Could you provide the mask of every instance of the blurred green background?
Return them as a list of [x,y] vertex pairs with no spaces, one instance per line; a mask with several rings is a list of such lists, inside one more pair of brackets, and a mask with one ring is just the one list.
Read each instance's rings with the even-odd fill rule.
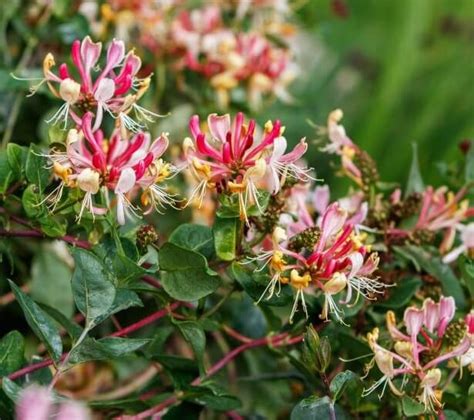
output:
[[[463,139],[474,139],[474,0],[299,0],[290,2],[297,11],[296,16],[306,33],[297,41],[301,59],[301,73],[291,90],[296,101],[291,105],[275,104],[257,117],[260,123],[271,117],[283,120],[287,128],[287,137],[295,143],[303,135],[311,141],[310,158],[320,177],[338,186],[340,182],[334,180],[327,156],[319,152],[314,129],[308,124],[307,119],[324,126],[328,113],[335,108],[342,108],[346,114],[343,123],[353,140],[368,151],[377,161],[384,180],[406,182],[411,157],[411,142],[418,142],[421,168],[425,180],[432,183],[442,181],[437,161],[461,159],[458,145]],[[67,14],[73,0],[55,0],[60,11],[45,27],[37,27],[33,33],[27,26],[29,9],[45,2],[12,0],[2,2],[1,8],[0,131],[4,132],[12,113],[19,112],[10,138],[21,143],[38,141],[45,101],[44,93],[25,100],[25,84],[11,80],[9,73],[16,69],[31,36],[36,39],[40,50],[58,44],[58,39],[67,43],[88,33],[82,16]],[[39,68],[42,57],[34,44],[27,61]]]
[[[434,163],[441,160],[459,160],[461,156],[458,145],[462,140],[474,138],[474,1],[416,0],[381,1],[377,0],[353,0],[344,2],[320,0],[311,0],[298,12],[315,41],[315,47],[304,52],[304,56],[310,68],[302,70],[302,74],[294,92],[297,102],[293,107],[273,106],[271,115],[288,121],[287,132],[296,137],[308,136],[307,118],[324,125],[328,112],[335,108],[344,109],[343,123],[350,137],[374,157],[385,180],[406,182],[411,158],[411,142],[418,143],[421,169],[426,182],[438,182],[439,172]],[[314,147],[311,155],[320,176],[332,182],[331,173],[327,166],[327,156],[323,155]]]

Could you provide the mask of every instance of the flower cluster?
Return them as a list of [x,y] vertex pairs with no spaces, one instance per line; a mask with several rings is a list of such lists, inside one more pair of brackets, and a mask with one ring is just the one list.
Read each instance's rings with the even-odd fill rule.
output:
[[[168,138],[163,134],[152,142],[150,134],[142,132],[124,138],[121,129],[115,129],[109,138],[105,138],[101,128],[94,132],[92,126],[93,115],[88,111],[82,118],[80,129],[71,129],[68,134],[65,153],[53,149],[49,156],[53,163],[53,172],[61,183],[44,199],[50,204],[51,210],[54,210],[62,195],[64,187],[77,188],[84,193],[78,219],[80,220],[86,208],[93,215],[106,213],[110,203],[110,193],[114,195],[119,224],[124,224],[126,214],[135,210],[127,196],[138,189],[142,189],[141,202],[151,210],[167,204],[173,204],[173,200],[162,185],[163,181],[170,177],[174,167],[160,159],[168,145]],[[103,198],[103,204],[108,207],[98,207],[93,198],[97,196]]]
[[262,208],[260,202],[261,193],[259,186],[273,194],[277,193],[288,176],[305,181],[310,179],[310,170],[299,165],[298,161],[307,150],[307,144],[303,138],[291,152],[286,153],[287,142],[283,134],[284,129],[279,121],[267,122],[259,140],[258,130],[255,120],[250,120],[246,124],[243,113],[238,113],[232,122],[228,114],[220,116],[216,114],[209,115],[207,121],[207,130],[203,133],[198,115],[192,117],[189,126],[193,138],[186,138],[183,145],[187,166],[193,175],[197,183],[189,199],[189,203],[197,198],[200,205],[207,191],[212,190],[226,194],[237,195],[241,218],[248,222],[247,208],[251,205],[256,205],[261,212]]
[[[71,71],[66,63],[62,63],[58,68],[57,74],[52,70],[56,63],[53,55],[49,52],[43,60],[43,69],[44,77],[39,84],[30,89],[33,95],[42,84],[46,83],[53,95],[65,102],[48,121],[55,124],[61,122],[66,129],[69,118],[79,126],[85,113],[92,113],[94,119],[92,131],[98,130],[101,126],[104,114],[108,114],[116,120],[117,124],[136,132],[143,128],[143,123],[147,121],[153,121],[153,117],[158,115],[139,106],[137,102],[149,88],[150,78],[139,79],[137,75],[141,67],[141,60],[130,50],[126,55],[124,41],[112,40],[107,50],[105,63],[100,62],[102,47],[101,42],[95,43],[87,36],[82,41],[78,40],[74,41],[71,48],[71,55],[74,71]],[[129,116],[133,111],[137,120]]]
[[[463,322],[454,322],[455,304],[453,297],[441,297],[438,303],[429,298],[424,301],[422,308],[410,307],[405,310],[403,322],[405,333],[396,326],[395,314],[391,311],[387,312],[386,318],[388,331],[392,341],[392,346],[385,348],[378,343],[380,329],[376,328],[366,336],[374,357],[372,361],[368,366],[369,369],[376,365],[383,375],[380,379],[369,388],[364,391],[365,396],[382,386],[381,397],[387,385],[395,395],[400,396],[405,392],[416,395],[418,399],[425,407],[425,411],[436,412],[442,407],[442,388],[440,384],[442,380],[442,363],[448,361],[455,361],[467,353],[471,345],[471,340],[468,335]],[[399,377],[403,378],[398,386],[394,381]]]
[[[205,86],[210,86],[215,93],[215,97],[220,108],[227,108],[234,90],[243,89],[247,91],[247,101],[252,109],[260,108],[263,99],[275,96],[286,101],[291,99],[286,87],[294,80],[298,73],[291,48],[274,41],[275,38],[288,38],[295,31],[284,18],[288,13],[288,7],[265,1],[252,2],[252,8],[247,1],[234,3],[216,2],[191,9],[177,1],[158,3],[148,1],[134,2],[112,1],[101,9],[103,17],[100,32],[104,32],[110,22],[115,27],[117,37],[128,39],[136,34],[135,43],[152,52],[156,58],[166,63],[172,71],[184,76],[178,80],[186,80],[186,72],[199,75]],[[84,6],[83,10],[97,27],[97,23],[91,15],[88,7]]]
[[[336,202],[328,205],[316,224],[305,208],[304,192],[298,194],[300,202],[298,221],[286,225],[286,231],[278,226],[272,234],[271,246],[250,260],[264,264],[262,268],[268,265],[271,279],[262,296],[267,295],[267,299],[271,298],[277,289],[277,296],[282,283],[291,285],[296,292],[294,304],[290,316],[290,323],[300,302],[307,317],[308,317],[304,293],[318,291],[324,295],[324,301],[321,318],[327,320],[330,312],[343,324],[343,311],[338,304],[350,305],[355,294],[355,302],[361,295],[368,299],[374,299],[377,293],[382,293],[385,286],[374,278],[373,273],[377,269],[379,261],[377,253],[370,253],[370,246],[364,243],[365,235],[357,233],[354,225],[345,210]],[[345,290],[345,296],[338,301],[338,295]]]

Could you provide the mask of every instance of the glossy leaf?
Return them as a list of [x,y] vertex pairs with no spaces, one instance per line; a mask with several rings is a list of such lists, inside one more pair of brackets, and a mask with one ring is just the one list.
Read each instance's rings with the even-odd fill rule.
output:
[[25,316],[27,322],[37,337],[44,343],[54,361],[58,361],[62,354],[62,344],[60,335],[58,329],[51,319],[34,301],[12,282],[9,281],[10,285],[18,303],[21,307]]
[[336,401],[341,397],[350,381],[351,382],[359,380],[357,375],[353,372],[349,370],[345,370],[345,371],[338,373],[332,380],[330,384],[330,391],[332,392],[334,401]]
[[72,289],[75,302],[79,310],[86,317],[86,325],[89,329],[96,325],[98,321],[103,320],[105,315],[110,314],[111,309],[116,297],[116,289],[110,278],[107,270],[100,261],[92,252],[79,248],[75,248],[71,251],[75,261],[75,269],[72,278]]
[[206,337],[203,329],[199,322],[195,321],[174,321],[175,326],[176,325],[186,341],[190,344],[192,348],[199,365],[201,373],[204,373],[204,369],[203,360],[206,344]]
[[24,360],[25,341],[22,335],[17,331],[11,331],[0,339],[0,377],[3,377],[21,368]]
[[214,253],[214,240],[212,231],[208,226],[187,223],[179,226],[172,233],[169,238],[169,242],[173,243],[179,246],[201,254],[207,258],[211,258]]
[[213,230],[216,255],[222,260],[227,261],[231,261],[235,259],[236,255],[237,240],[238,234],[237,230],[239,225],[239,219],[235,218],[223,218],[217,217],[214,223]]
[[197,300],[212,293],[220,286],[221,282],[220,278],[214,275],[209,274],[206,259],[201,255],[195,252],[187,250],[171,243],[166,243],[160,250],[159,254],[161,271],[162,269],[161,284],[166,292],[173,298],[185,301],[192,301]]

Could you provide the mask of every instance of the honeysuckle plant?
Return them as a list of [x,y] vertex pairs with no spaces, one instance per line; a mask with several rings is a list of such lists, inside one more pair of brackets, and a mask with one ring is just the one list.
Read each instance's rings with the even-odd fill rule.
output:
[[[279,91],[289,55],[270,35],[281,34],[286,21],[284,2],[225,2],[186,9],[181,2],[156,3],[111,1],[103,5],[96,35],[105,36],[110,29],[127,37],[101,43],[88,36],[72,41],[71,48],[55,46],[42,62],[44,76],[34,89],[36,101],[53,101],[53,114],[47,113],[49,143],[33,141],[28,146],[10,141],[0,152],[0,311],[2,322],[0,345],[0,418],[25,420],[115,418],[293,418],[464,418],[471,415],[474,319],[471,307],[474,295],[473,186],[474,145],[456,162],[466,173],[461,185],[424,186],[415,154],[407,186],[383,182],[375,160],[351,138],[342,124],[342,110],[334,110],[315,134],[308,124],[306,139],[289,136],[292,120],[267,119],[250,111],[264,104],[265,95]],[[158,62],[183,76],[188,69],[206,77],[220,99],[216,102],[196,98],[195,114],[179,115],[178,130],[162,130],[157,122],[161,79],[156,83],[142,45],[149,46],[154,60],[174,54],[174,60]],[[338,193],[309,156],[322,153],[351,185],[345,193]],[[239,103],[229,99],[242,84],[249,88],[246,107],[224,114],[220,108]],[[282,19],[269,26],[264,16],[278,9]],[[138,13],[125,27],[125,11]],[[125,47],[138,34],[141,45]],[[172,17],[159,32],[163,15]],[[260,32],[248,32],[245,25],[254,25]],[[147,90],[153,99],[143,107]],[[230,15],[235,25],[226,27]]]

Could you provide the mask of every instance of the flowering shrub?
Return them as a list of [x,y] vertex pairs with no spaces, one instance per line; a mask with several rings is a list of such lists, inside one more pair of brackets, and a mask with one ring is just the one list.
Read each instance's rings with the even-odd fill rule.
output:
[[[474,294],[473,143],[464,157],[462,186],[424,186],[415,153],[407,187],[382,181],[377,162],[346,133],[339,108],[330,113],[325,126],[308,127],[308,140],[286,136],[285,121],[249,117],[267,95],[285,96],[291,52],[271,39],[284,31],[288,14],[272,1],[218,3],[190,9],[181,1],[159,2],[109,1],[100,12],[85,0],[80,4],[98,38],[112,31],[137,44],[144,60],[121,39],[98,43],[89,36],[71,42],[71,62],[57,66],[52,52],[43,59],[43,75],[30,93],[50,92],[57,104],[48,120],[49,146],[32,144],[28,147],[11,142],[0,152],[0,247],[4,274],[0,279],[2,320],[15,319],[0,340],[0,417],[24,420],[113,418],[130,419],[214,417],[244,418],[255,416],[328,419],[398,417],[459,418],[469,415],[470,378],[474,370],[474,313],[470,308]],[[209,104],[204,96],[195,104],[197,113],[178,122],[187,128],[187,137],[175,138],[169,133],[155,134],[157,121],[169,119],[142,105],[147,91],[156,93],[149,63],[163,65],[179,79],[194,73],[200,78],[193,86],[199,91],[207,83],[215,95]],[[309,163],[311,151],[326,155],[351,186],[339,199]],[[238,106],[233,94],[244,87],[248,106],[224,115],[219,109]]]

